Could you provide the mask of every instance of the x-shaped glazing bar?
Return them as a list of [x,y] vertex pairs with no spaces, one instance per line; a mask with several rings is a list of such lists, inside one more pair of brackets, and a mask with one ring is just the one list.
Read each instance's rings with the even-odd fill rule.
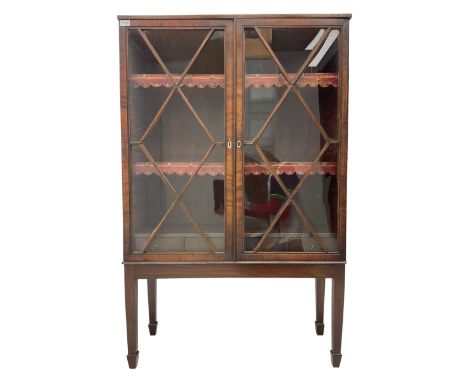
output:
[[[283,191],[287,199],[280,208],[259,242],[253,250],[254,253],[258,251],[271,232],[283,213],[290,203],[293,205],[303,222],[308,228],[310,232],[324,252],[328,253],[328,249],[317,233],[315,228],[302,211],[293,198],[294,198],[298,191],[302,186],[307,178],[310,174],[310,172],[306,173],[299,182],[293,191],[294,192],[290,192],[274,169],[270,162],[261,148],[256,142],[254,146],[267,167],[271,175],[273,175]],[[312,163],[318,162],[320,158],[329,146],[327,142]]]
[[187,217],[209,248],[212,253],[216,252],[216,249],[213,244],[202,230],[191,214],[183,201],[181,200],[183,195],[215,147],[215,144],[212,144],[192,175],[190,177],[179,193],[175,189],[169,181],[164,173],[160,169],[156,161],[149,152],[143,143],[138,145],[152,165],[153,165],[163,181],[169,188],[176,198],[158,224],[154,229],[145,243],[142,250],[143,254],[146,251],[160,231],[164,223],[179,203]]
[[[159,174],[164,183],[167,185],[176,198],[163,217],[156,226],[143,246],[142,252],[146,251],[160,231],[164,223],[168,218],[176,207],[179,204],[189,220],[208,246],[211,252],[216,252],[215,247],[202,230],[195,220],[186,206],[181,199],[183,195],[217,144],[208,129],[183,92],[180,88],[181,84],[191,67],[214,32],[214,28],[212,28],[205,37],[178,80],[177,82],[154,47],[149,40],[145,33],[140,28],[138,31],[144,42],[166,74],[172,81],[173,87],[160,108],[148,126],[138,143],[140,148]],[[176,90],[178,92],[195,118],[211,141],[211,145],[207,152],[192,175],[179,193],[174,188],[144,145],[145,140],[160,118]]]
[[252,143],[256,143],[266,129],[291,90],[292,88],[305,108],[307,112],[319,130],[326,142],[330,141],[328,135],[318,119],[303,98],[298,89],[294,86],[304,71],[307,66],[313,59],[320,49],[327,38],[331,30],[329,27],[321,37],[318,42],[308,55],[306,59],[294,77],[292,81],[290,81],[288,74],[264,37],[259,29],[255,26],[255,30],[263,44],[275,62],[288,84],[287,88],[258,132],[252,141]]
[[328,135],[318,119],[310,108],[295,84],[300,77],[307,66],[313,59],[330,33],[331,28],[328,28],[311,51],[291,82],[288,74],[281,63],[260,31],[256,26],[255,30],[260,39],[288,83],[288,87],[251,143],[253,143],[260,156],[267,166],[270,172],[275,178],[285,194],[288,198],[277,213],[275,217],[257,245],[254,249],[254,253],[258,251],[271,232],[277,222],[289,204],[292,204],[307,227],[323,251],[328,252],[328,249],[316,232],[314,228],[293,198],[305,182],[310,173],[305,174],[291,194],[273,168],[265,155],[257,143],[263,133],[268,126],[292,88],[319,130],[326,142],[324,146],[312,163],[316,163],[321,157],[328,147],[331,141]]
[[195,118],[205,132],[212,143],[216,143],[210,132],[181,89],[180,85],[198,56],[214,32],[214,27],[207,34],[192,58],[178,80],[177,82],[172,75],[156,50],[149,40],[145,33],[140,28],[138,31],[143,40],[166,74],[170,78],[173,83],[173,86],[170,92],[164,101],[161,107],[153,119],[148,126],[145,132],[138,143],[143,143],[146,138],[158,121],[173,95],[177,91],[188,107],[193,114]]

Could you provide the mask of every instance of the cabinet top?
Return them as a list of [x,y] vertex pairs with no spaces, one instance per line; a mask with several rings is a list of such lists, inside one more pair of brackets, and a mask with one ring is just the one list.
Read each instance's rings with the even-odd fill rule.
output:
[[124,19],[130,20],[134,19],[138,19],[142,20],[147,19],[151,20],[152,19],[232,19],[271,18],[330,18],[335,19],[339,18],[346,19],[351,19],[352,14],[348,13],[342,14],[266,14],[253,14],[209,15],[145,15],[118,15],[117,17],[119,20]]

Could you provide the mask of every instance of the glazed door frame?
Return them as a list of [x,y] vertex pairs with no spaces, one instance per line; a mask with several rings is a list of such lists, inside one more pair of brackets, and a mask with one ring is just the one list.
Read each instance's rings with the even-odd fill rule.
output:
[[[345,18],[269,17],[262,18],[246,17],[225,18],[183,19],[129,19],[129,26],[121,22],[119,29],[120,37],[120,71],[122,139],[123,210],[124,214],[123,225],[124,235],[123,258],[126,263],[146,261],[155,262],[210,262],[243,261],[314,261],[341,262],[346,260],[346,195],[348,84],[348,61],[349,19]],[[130,146],[128,118],[127,57],[127,29],[140,27],[151,28],[224,29],[225,51],[225,143],[231,142],[231,149],[225,144],[225,184],[224,219],[225,249],[224,253],[198,253],[182,252],[131,254],[131,185]],[[338,195],[338,225],[337,229],[338,253],[331,254],[314,252],[272,252],[244,253],[244,217],[243,150],[244,70],[243,27],[330,27],[340,30],[339,41],[339,80],[338,105],[339,151],[337,167]],[[240,141],[240,146],[235,143]]]
[[[123,254],[124,262],[198,262],[208,262],[233,261],[234,255],[234,162],[234,151],[232,143],[234,138],[234,19],[190,19],[176,20],[154,19],[131,19],[129,20],[120,20],[119,34],[120,46],[120,88],[122,132],[122,177],[123,183],[124,239]],[[128,113],[128,83],[127,79],[128,59],[127,54],[128,30],[141,28],[193,29],[224,29],[225,107],[225,130],[224,143],[225,167],[224,224],[225,246],[224,252],[169,252],[147,253],[132,253],[131,202],[132,178],[130,156],[130,131]]]
[[[348,57],[349,19],[292,18],[237,18],[236,23],[236,117],[236,171],[236,191],[235,195],[236,211],[235,261],[314,261],[341,262],[346,260],[346,182],[347,160],[347,126],[348,92]],[[245,77],[244,68],[245,59],[244,48],[244,27],[317,27],[338,29],[340,33],[338,53],[339,57],[338,78],[338,108],[337,113],[339,150],[338,154],[337,171],[338,194],[337,209],[338,218],[337,225],[337,233],[338,249],[337,253],[311,252],[267,252],[245,253],[244,248],[244,110]]]

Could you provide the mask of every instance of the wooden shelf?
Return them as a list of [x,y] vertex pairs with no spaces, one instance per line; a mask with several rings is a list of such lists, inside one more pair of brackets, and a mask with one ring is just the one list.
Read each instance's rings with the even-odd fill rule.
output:
[[[129,77],[130,83],[133,88],[144,87],[142,88],[157,87],[165,87],[169,88],[173,86],[171,79],[166,74],[134,74]],[[224,74],[196,74],[185,76],[180,86],[204,88],[206,87],[213,88],[220,87],[224,88]],[[303,73],[295,84],[300,87],[310,86],[311,87],[326,87],[330,86],[334,87],[338,87],[338,76],[334,73]],[[270,88],[274,86],[279,87],[287,86],[289,84],[281,74],[246,74],[245,86],[258,88],[263,87]],[[295,74],[291,72],[288,76],[291,82],[294,78]],[[180,79],[180,75],[174,75],[174,80],[177,81]]]
[[[307,173],[322,175],[328,174],[332,175],[336,175],[336,168],[337,166],[335,162],[320,162],[316,163],[304,162],[272,162],[272,167],[276,170],[278,174],[294,174],[303,175]],[[182,162],[159,162],[158,167],[165,175],[193,175],[198,167],[198,163]],[[220,175],[224,175],[225,168],[225,164],[220,162],[205,163],[199,170],[198,175],[208,175],[213,176]],[[148,162],[136,162],[132,167],[134,175],[158,175],[158,172],[152,164]],[[251,163],[244,164],[244,175],[252,175],[269,174],[267,166],[263,164]]]

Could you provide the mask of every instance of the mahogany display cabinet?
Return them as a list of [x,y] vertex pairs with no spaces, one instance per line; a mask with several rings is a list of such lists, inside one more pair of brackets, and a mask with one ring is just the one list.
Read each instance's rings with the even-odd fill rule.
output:
[[119,16],[124,235],[123,254],[128,351],[127,357],[130,368],[136,368],[138,359],[137,299],[139,279],[147,279],[150,335],[155,335],[157,330],[156,305],[157,280],[165,278],[224,277],[298,277],[315,279],[316,314],[315,328],[318,335],[323,335],[325,279],[332,278],[331,360],[334,367],[340,366],[346,254],[346,211],[349,14],[331,15]]

